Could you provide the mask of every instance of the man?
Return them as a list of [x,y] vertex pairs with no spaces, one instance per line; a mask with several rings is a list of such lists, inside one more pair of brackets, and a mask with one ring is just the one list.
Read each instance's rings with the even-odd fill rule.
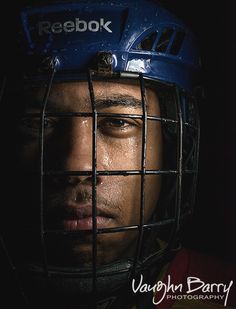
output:
[[[3,97],[6,109],[14,104],[15,108],[11,119],[15,126],[12,134],[17,135],[11,169],[15,184],[12,206],[3,210],[2,235],[2,247],[15,280],[18,292],[29,308],[141,308],[172,307],[176,294],[186,293],[184,285],[189,259],[187,252],[181,251],[176,255],[180,248],[179,236],[182,223],[192,211],[196,186],[199,133],[198,113],[194,93],[199,60],[196,50],[194,37],[184,24],[153,1],[85,1],[41,3],[22,9],[20,16],[19,58],[13,59],[11,68],[17,73],[8,75]],[[218,293],[222,287],[224,304],[228,305],[232,280],[223,283],[219,282]],[[166,273],[166,266],[176,256]],[[165,296],[164,289],[169,285],[165,293],[173,291]],[[189,275],[198,275],[195,271]]]

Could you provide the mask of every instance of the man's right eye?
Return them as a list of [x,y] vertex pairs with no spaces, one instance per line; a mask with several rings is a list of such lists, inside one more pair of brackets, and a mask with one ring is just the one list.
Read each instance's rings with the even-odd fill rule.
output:
[[[23,135],[27,135],[30,136],[35,137],[39,136],[39,132],[40,134],[42,124],[41,123],[41,118],[39,117],[22,117],[20,121],[19,127],[20,131]],[[44,121],[44,132],[45,134],[49,134],[54,127],[55,125],[55,120],[50,118],[45,118]]]
[[20,121],[20,127],[28,129],[39,130],[41,126],[41,122],[40,118],[27,117],[23,117]]

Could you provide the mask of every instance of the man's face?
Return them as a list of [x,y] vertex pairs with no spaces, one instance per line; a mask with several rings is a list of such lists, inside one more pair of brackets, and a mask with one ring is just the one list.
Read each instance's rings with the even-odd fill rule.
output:
[[[87,82],[55,83],[51,90],[47,104],[46,113],[69,113],[63,116],[47,115],[45,120],[44,137],[44,171],[89,172],[82,175],[54,176],[44,176],[44,216],[46,229],[66,231],[81,231],[77,239],[46,239],[49,250],[49,256],[52,262],[57,259],[64,263],[90,265],[92,258],[92,233],[93,223],[92,219],[93,163],[93,118],[87,114],[69,117],[71,112],[84,113],[92,113],[91,102]],[[140,85],[124,83],[97,81],[94,85],[94,92],[97,112],[96,157],[96,168],[98,172],[109,171],[140,171],[142,167],[143,120],[139,117],[127,118],[124,114],[143,115]],[[138,225],[140,221],[141,189],[141,175],[104,175],[97,175],[96,184],[97,228],[102,229]],[[98,263],[103,264],[115,260],[119,257],[131,256],[135,249],[137,230],[102,234],[97,235],[97,249]],[[40,151],[39,141],[40,121],[37,117],[32,119],[25,116],[20,126],[23,142],[20,148],[20,163],[24,170],[30,172],[39,169]],[[161,125],[159,121],[148,120],[147,127],[146,170],[156,170],[161,168],[162,156],[162,144]],[[160,175],[145,175],[144,200],[145,198],[144,221],[150,220],[158,201],[161,183]],[[39,113],[44,92],[43,88],[36,88],[29,93],[30,105],[26,107],[25,113]],[[146,89],[146,100],[148,116],[160,116],[159,103],[156,93],[150,89]],[[122,114],[113,117],[109,114]],[[38,204],[36,196],[33,203]]]

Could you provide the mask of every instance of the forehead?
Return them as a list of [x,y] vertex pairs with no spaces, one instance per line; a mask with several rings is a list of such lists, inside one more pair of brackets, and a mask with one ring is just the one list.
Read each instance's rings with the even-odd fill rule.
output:
[[[137,82],[126,82],[104,81],[93,81],[93,94],[98,108],[125,108],[130,110],[133,109],[142,111],[142,97],[140,84]],[[84,81],[78,81],[76,82],[65,82],[53,84],[50,91],[48,103],[51,107],[80,111],[86,111],[91,110],[91,94],[89,90],[88,82]],[[158,95],[154,89],[146,86],[145,91],[145,102],[150,112],[159,114],[159,102]],[[30,89],[29,95],[38,102],[42,101],[47,87],[38,86]],[[99,103],[108,101],[110,99],[110,104],[99,104]]]

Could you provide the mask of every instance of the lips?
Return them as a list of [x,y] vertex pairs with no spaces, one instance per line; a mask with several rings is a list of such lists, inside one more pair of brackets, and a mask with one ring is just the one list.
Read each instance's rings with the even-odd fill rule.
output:
[[[92,230],[93,228],[93,215],[92,206],[90,205],[86,205],[80,206],[76,204],[75,205],[71,204],[64,208],[61,218],[61,223],[63,230],[68,231],[88,230]],[[97,207],[99,208],[96,208],[96,220],[94,220],[97,228],[106,228],[111,222],[114,218],[114,216],[105,211],[101,208]]]
[[[64,220],[63,221],[63,227],[65,231],[69,231],[86,230],[92,230],[93,228],[93,218],[91,217],[86,217],[82,219]],[[112,219],[107,217],[97,216],[96,219],[96,224],[97,228],[105,228],[109,223]]]

